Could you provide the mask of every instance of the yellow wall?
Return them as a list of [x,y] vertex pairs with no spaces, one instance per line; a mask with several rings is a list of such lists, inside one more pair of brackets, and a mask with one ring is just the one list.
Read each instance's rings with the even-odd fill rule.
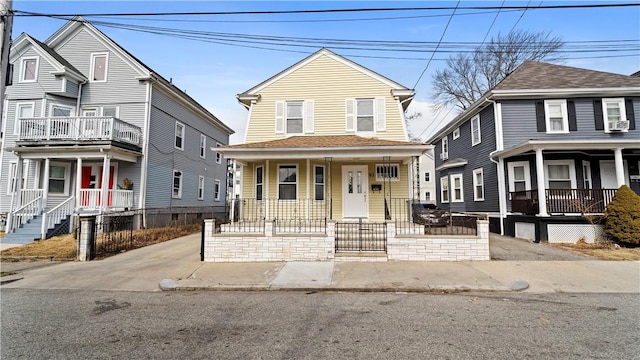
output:
[[[368,165],[368,186],[369,220],[374,221],[384,221],[384,191],[376,192],[371,192],[371,184],[383,184],[383,181],[376,181],[375,172],[375,165],[382,162],[363,163],[359,162],[331,162],[331,169],[325,168],[326,180],[325,189],[328,199],[330,190],[333,207],[333,220],[342,220],[342,165]],[[273,161],[269,161],[269,170],[265,172],[265,182],[268,173],[268,194],[265,186],[264,199],[277,199],[278,165],[283,164],[298,164],[298,199],[314,198],[313,165],[325,165],[324,162],[310,161],[309,195],[307,197],[307,167],[306,160],[300,161]],[[410,197],[409,192],[408,165],[400,164],[400,180],[387,182],[391,190],[391,197],[395,199],[405,199]],[[254,169],[256,165],[265,165],[264,163],[252,163],[247,166],[243,167],[243,185],[242,198],[249,199],[255,199]],[[328,175],[331,175],[331,184],[329,184]]]
[[266,141],[283,138],[285,134],[275,134],[275,101],[300,100],[314,100],[314,133],[305,135],[345,135],[345,98],[365,98],[384,97],[386,112],[386,130],[377,132],[375,136],[381,139],[402,141],[406,140],[403,124],[403,116],[397,101],[391,95],[391,87],[369,76],[325,55],[321,56],[259,91],[260,99],[252,106],[246,140],[247,143]]

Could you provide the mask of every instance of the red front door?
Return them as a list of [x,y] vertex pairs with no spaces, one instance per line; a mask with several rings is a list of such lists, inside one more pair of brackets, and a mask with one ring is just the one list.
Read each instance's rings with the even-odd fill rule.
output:
[[[81,189],[102,189],[102,167],[92,166],[83,166],[81,176]],[[80,202],[81,206],[91,206],[91,193],[86,192],[82,192]],[[113,190],[114,180],[115,167],[111,165],[110,169],[108,189]],[[101,204],[102,194],[99,193],[95,204],[99,206]],[[108,195],[108,206],[111,206],[112,202],[112,196],[110,192]],[[98,174],[93,173],[94,170],[98,170]]]
[[[113,190],[114,176],[115,170],[114,166],[110,166],[108,190]],[[99,183],[99,188],[104,190],[102,186],[102,179],[103,169],[101,166],[100,170],[99,175],[98,185]],[[108,206],[112,206],[112,195],[110,191],[108,194]],[[100,203],[101,197],[99,200],[99,205]]]

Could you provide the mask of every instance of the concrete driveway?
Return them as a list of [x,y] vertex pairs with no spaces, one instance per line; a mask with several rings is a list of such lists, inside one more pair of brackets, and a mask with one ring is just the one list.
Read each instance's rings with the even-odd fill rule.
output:
[[544,243],[533,243],[526,240],[490,233],[490,250],[491,260],[518,261],[575,261],[594,260],[586,255],[556,248]]

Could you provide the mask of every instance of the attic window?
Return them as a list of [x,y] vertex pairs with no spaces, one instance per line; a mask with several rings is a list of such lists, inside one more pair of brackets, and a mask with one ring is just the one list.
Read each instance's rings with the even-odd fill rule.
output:
[[23,58],[21,64],[21,71],[20,82],[33,82],[37,81],[38,68],[39,62],[39,57],[30,57],[28,58]]
[[106,82],[107,80],[108,57],[108,53],[95,53],[91,55],[91,67],[90,71],[91,75],[91,82]]

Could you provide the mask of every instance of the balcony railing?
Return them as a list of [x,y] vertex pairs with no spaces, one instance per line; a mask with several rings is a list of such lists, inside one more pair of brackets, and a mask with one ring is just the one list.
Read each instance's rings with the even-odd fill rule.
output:
[[100,140],[110,140],[140,146],[141,128],[112,117],[50,117],[48,118],[24,118],[19,120],[19,140],[26,141],[61,140],[77,141]]
[[[545,198],[548,213],[570,213],[593,214],[603,213],[607,205],[614,197],[616,189],[547,189],[545,192]],[[539,203],[537,190],[510,192],[512,212],[518,212],[529,215],[533,215],[539,213]]]

